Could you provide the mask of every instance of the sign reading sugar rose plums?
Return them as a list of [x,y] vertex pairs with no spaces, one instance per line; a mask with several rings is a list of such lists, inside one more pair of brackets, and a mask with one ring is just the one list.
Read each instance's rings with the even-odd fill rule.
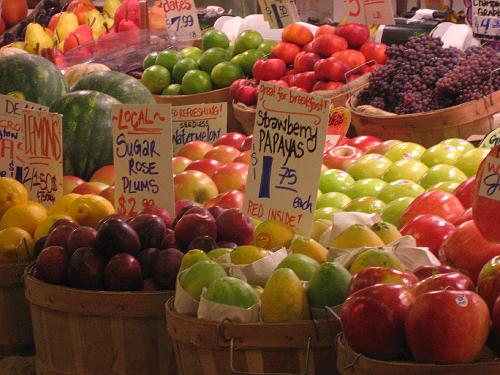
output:
[[156,205],[173,212],[174,206],[172,163],[171,105],[114,105],[112,110],[113,142],[115,173],[115,206],[120,214],[133,215],[147,206]]
[[172,136],[173,150],[174,154],[182,148],[182,146],[192,141],[201,141],[209,143],[213,143],[224,134],[227,132],[227,103],[209,103],[207,104],[200,104],[172,107]]
[[329,100],[267,83],[261,81],[255,121],[251,157],[245,192],[245,209],[248,214],[260,220],[277,220],[287,224],[295,229],[297,233],[309,236],[311,230],[321,168],[330,107]]

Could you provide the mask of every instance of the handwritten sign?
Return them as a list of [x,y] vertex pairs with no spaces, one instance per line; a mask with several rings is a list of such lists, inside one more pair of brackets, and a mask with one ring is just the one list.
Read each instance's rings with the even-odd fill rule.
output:
[[500,40],[500,0],[472,0],[471,10],[472,12],[472,21],[471,25],[473,30],[473,35],[481,39],[496,40]]
[[23,122],[22,131],[23,144],[22,148],[24,159],[24,164],[22,168],[22,182],[29,191],[29,196],[31,200],[37,201],[47,207],[50,207],[55,201],[63,196],[63,152],[62,129],[62,115],[55,113],[50,113],[46,111],[28,110],[23,110]]
[[500,148],[498,147],[488,154],[482,164],[482,170],[478,174],[478,178],[480,178],[478,195],[487,198],[500,202]]
[[340,143],[343,139],[350,125],[351,121],[351,113],[347,108],[343,107],[333,107],[330,109],[329,116],[328,125],[326,138],[326,142],[332,144],[330,145],[335,146]]
[[330,102],[324,98],[273,85],[262,81],[259,87],[259,97],[257,106],[249,173],[248,174],[244,207],[248,214],[261,220],[277,220],[285,223],[294,228],[298,233],[309,236],[311,230],[323,155],[329,112]]
[[265,19],[270,25],[271,29],[280,29],[285,27],[290,24],[300,21],[300,17],[294,0],[259,0],[260,9]]
[[485,136],[481,143],[479,147],[483,148],[487,148],[491,149],[495,147],[496,146],[500,145],[500,128],[497,128]]
[[22,182],[22,168],[25,163],[23,149],[23,134],[22,130],[24,118],[23,110],[27,109],[42,110],[47,111],[48,108],[37,104],[21,100],[10,96],[0,95],[0,177],[8,177],[15,178]]
[[115,172],[115,206],[120,214],[133,215],[147,206],[154,205],[163,207],[174,213],[173,175],[172,170],[171,115],[171,105],[153,105],[114,105],[112,111],[113,143]]
[[200,29],[196,6],[194,0],[162,0],[160,3],[166,13],[167,21],[176,36],[187,37],[193,39],[199,39],[201,36],[201,29]]
[[395,24],[393,8],[392,7],[392,0],[344,0],[344,5],[347,15],[347,19],[351,22],[369,25],[393,25]]
[[227,132],[227,103],[210,103],[206,104],[201,104],[172,107],[172,141],[174,154],[187,143],[197,140],[212,143]]

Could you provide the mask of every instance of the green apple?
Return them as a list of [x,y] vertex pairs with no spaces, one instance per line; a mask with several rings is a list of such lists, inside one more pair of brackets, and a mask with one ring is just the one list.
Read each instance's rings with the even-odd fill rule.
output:
[[450,193],[453,193],[455,190],[460,184],[460,183],[453,181],[442,181],[432,186],[428,189],[426,190],[439,190]]
[[316,209],[327,207],[333,207],[343,209],[351,200],[347,195],[339,192],[330,192],[323,194],[317,199],[316,204]]
[[314,220],[326,219],[327,220],[332,220],[333,214],[338,212],[342,212],[342,210],[338,208],[334,207],[322,207],[324,208],[316,209],[314,212]]
[[399,160],[406,159],[416,159],[418,160],[425,151],[424,147],[418,144],[410,142],[405,142],[394,145],[386,152],[385,156],[394,162]]
[[349,212],[377,213],[381,214],[385,208],[385,203],[377,198],[371,197],[364,197],[360,198],[357,198],[353,200],[345,207],[344,211]]
[[346,171],[356,180],[368,178],[381,178],[385,172],[392,164],[391,160],[380,154],[366,154],[355,161]]
[[455,166],[465,173],[466,177],[471,177],[476,174],[480,164],[484,158],[488,155],[489,149],[481,148],[476,148],[466,152],[461,155],[455,164]]
[[456,147],[459,151],[464,152],[474,149],[474,146],[469,142],[463,139],[457,138],[452,138],[441,141],[440,144],[450,145]]
[[395,162],[387,169],[383,176],[384,181],[388,182],[392,182],[398,180],[410,180],[418,182],[428,168],[425,164],[417,160],[413,159],[403,159]]
[[453,165],[458,160],[462,153],[463,152],[459,150],[454,146],[447,144],[438,144],[431,147],[425,151],[422,155],[420,160],[429,167],[440,164],[448,164]]
[[352,199],[354,199],[368,196],[377,197],[381,190],[387,183],[381,179],[373,178],[365,178],[367,179],[362,179],[355,182],[347,192],[347,195]]
[[403,142],[399,140],[389,140],[381,143],[378,143],[368,148],[369,149],[365,152],[368,153],[378,153],[384,155],[388,151],[394,146]]
[[462,182],[468,178],[459,168],[446,164],[440,164],[432,167],[424,174],[419,182],[423,188],[427,189],[436,184],[440,182],[447,181]]
[[402,197],[394,200],[387,204],[384,210],[381,215],[383,220],[392,224],[398,227],[400,226],[400,218],[402,214],[408,207],[412,203],[415,198],[413,197]]
[[379,194],[378,198],[387,203],[401,197],[416,197],[425,192],[424,188],[415,182],[410,180],[396,180],[386,185]]
[[351,175],[344,171],[336,169],[331,169],[322,173],[320,177],[319,186],[320,190],[324,193],[331,192],[337,192],[346,193],[355,182]]
[[287,256],[276,268],[287,268],[292,269],[299,278],[303,281],[309,281],[312,275],[320,266],[318,262],[312,258],[306,255],[299,253],[294,253]]

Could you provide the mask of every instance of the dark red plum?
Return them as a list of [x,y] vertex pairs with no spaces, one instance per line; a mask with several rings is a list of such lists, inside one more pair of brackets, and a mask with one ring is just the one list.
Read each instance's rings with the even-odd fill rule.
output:
[[239,245],[245,245],[250,244],[253,238],[254,230],[253,220],[248,216],[243,213],[239,208],[232,208],[224,211],[216,220],[217,225],[218,239],[222,241],[228,241],[233,242]]
[[156,285],[159,289],[166,290],[175,290],[176,277],[181,265],[183,254],[182,252],[176,249],[167,249],[161,251],[158,255],[154,267],[153,277]]
[[104,258],[92,247],[81,247],[74,251],[70,259],[68,269],[68,277],[70,285],[75,288],[89,290],[104,290],[104,271],[106,263]]
[[185,250],[186,250],[186,252],[192,249],[199,249],[204,251],[207,252],[214,249],[218,247],[217,244],[213,238],[209,236],[198,236],[191,241]]
[[153,267],[155,263],[157,257],[160,252],[159,248],[149,248],[142,250],[139,254],[137,258],[141,265],[141,269],[142,273],[144,279],[151,278],[153,274]]
[[54,246],[59,246],[67,248],[70,235],[77,229],[70,225],[64,225],[66,224],[55,227],[48,235],[44,247]]
[[39,278],[48,283],[60,285],[67,285],[67,271],[70,257],[62,246],[49,246],[42,250],[37,259],[36,267]]
[[140,250],[140,242],[139,237],[133,228],[128,224],[118,219],[110,219],[102,224],[98,232],[94,247],[104,256],[110,258],[119,253],[127,253],[136,256]]
[[135,230],[139,237],[142,249],[149,248],[160,248],[163,243],[167,228],[163,220],[158,216],[151,214],[139,214],[127,223]]
[[143,282],[140,262],[134,257],[127,253],[119,253],[112,257],[105,268],[104,275],[105,285],[108,290],[113,291],[137,291],[143,289]]
[[94,228],[86,226],[81,226],[73,231],[70,235],[68,239],[67,250],[72,255],[77,249],[85,247],[94,247],[95,241],[97,236],[97,232]]
[[173,217],[165,208],[152,205],[154,206],[149,206],[140,211],[139,214],[152,214],[157,216],[161,218],[165,224],[167,228],[171,228],[174,219]]

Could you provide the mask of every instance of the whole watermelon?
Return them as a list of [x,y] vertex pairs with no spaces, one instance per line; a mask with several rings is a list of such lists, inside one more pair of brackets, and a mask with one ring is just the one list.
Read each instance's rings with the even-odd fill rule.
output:
[[79,79],[72,88],[72,91],[85,90],[94,90],[104,93],[113,97],[125,104],[154,104],[156,102],[153,96],[149,91],[141,82],[134,78],[123,73],[112,71],[103,71],[99,72],[92,72]]
[[103,166],[113,163],[112,132],[112,105],[121,103],[116,99],[101,92],[87,90],[70,92],[51,104],[49,111],[63,114],[63,140],[64,174],[77,176],[89,180],[94,171]]
[[21,99],[48,106],[54,101],[58,99],[68,91],[67,83],[63,75],[56,65],[44,58],[36,55],[28,54],[16,54],[0,58],[0,94],[10,94],[18,97]]

